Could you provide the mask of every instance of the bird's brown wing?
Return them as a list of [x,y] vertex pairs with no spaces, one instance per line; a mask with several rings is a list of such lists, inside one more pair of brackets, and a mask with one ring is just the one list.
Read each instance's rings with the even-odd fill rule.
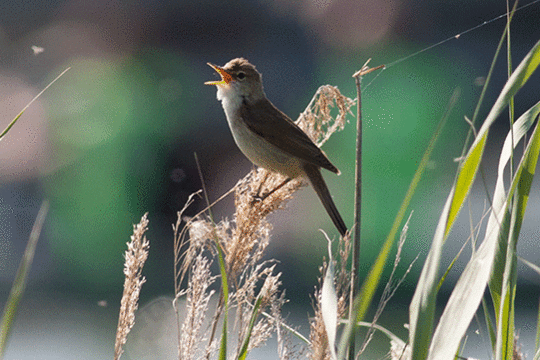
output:
[[[305,161],[333,172],[339,174],[339,170],[332,164],[325,154],[290,118],[278,109],[269,101],[265,99],[252,104],[245,102],[240,108],[240,115],[251,130],[281,150]],[[257,112],[256,117],[254,114],[255,108]]]

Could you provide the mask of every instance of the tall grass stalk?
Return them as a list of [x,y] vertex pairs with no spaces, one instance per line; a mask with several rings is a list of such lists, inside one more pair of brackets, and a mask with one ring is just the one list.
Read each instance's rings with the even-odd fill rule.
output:
[[135,323],[135,313],[138,308],[139,297],[142,287],[146,280],[142,274],[143,267],[148,257],[150,244],[145,235],[148,228],[148,223],[147,214],[144,214],[139,224],[134,225],[133,234],[127,244],[128,248],[125,253],[124,275],[125,275],[123,294],[122,296],[115,342],[114,355],[115,360],[119,359],[124,351],[123,347],[127,340],[128,335]]

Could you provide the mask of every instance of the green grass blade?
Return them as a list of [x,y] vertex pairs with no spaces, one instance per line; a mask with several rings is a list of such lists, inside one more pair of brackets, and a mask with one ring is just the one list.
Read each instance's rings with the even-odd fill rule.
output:
[[495,103],[491,109],[478,133],[477,137],[470,149],[469,154],[473,152],[486,134],[493,123],[505,108],[511,99],[527,81],[540,64],[540,41],[538,41],[525,57],[515,70],[506,83]]
[[[451,359],[457,350],[461,339],[478,307],[488,280],[497,241],[493,236],[497,237],[501,228],[501,223],[494,220],[501,219],[505,206],[504,196],[494,199],[494,209],[488,225],[486,238],[460,278],[448,303],[445,312],[431,341],[431,330],[433,326],[438,270],[443,243],[457,216],[472,186],[473,181],[479,168],[489,129],[511,99],[529,78],[540,62],[540,42],[538,42],[519,65],[507,82],[489,113],[469,151],[459,172],[456,183],[451,191],[439,221],[430,252],[424,265],[410,309],[410,339],[413,359],[424,359],[427,355],[427,347],[431,344],[430,356]],[[447,324],[455,324],[451,330]]]
[[241,348],[238,358],[240,360],[245,360],[247,356],[248,352],[249,343],[253,328],[256,322],[260,309],[262,301],[262,297],[259,293],[252,311],[247,333]]
[[[533,125],[537,117],[540,113],[540,101],[521,116],[515,123],[505,140],[501,153],[501,157],[498,168],[498,176],[497,180],[500,186],[496,187],[495,196],[501,199],[505,198],[504,173],[505,168],[513,156],[513,149],[527,133]],[[500,309],[500,301],[503,284],[503,272],[493,271],[489,281],[489,287],[495,309]],[[507,240],[496,249],[493,269],[504,269],[506,265],[506,256],[508,233],[502,237]],[[519,221],[515,224],[520,227],[515,230],[518,235],[524,214],[522,208],[517,215]],[[496,310],[497,320],[500,313]]]
[[540,101],[532,107],[523,114],[514,124],[511,132],[507,136],[503,145],[503,148],[501,152],[501,156],[505,159],[499,163],[498,173],[501,177],[507,163],[512,156],[513,147],[517,147],[512,144],[517,144],[527,133],[533,126],[537,116],[540,114]]
[[25,111],[29,108],[31,104],[35,101],[53,84],[71,68],[67,68],[44,88],[43,90],[34,97],[8,125],[0,134],[0,142],[3,138],[10,130],[15,124]]
[[222,281],[222,289],[224,312],[222,332],[222,336],[221,339],[218,360],[226,360],[227,356],[227,344],[228,322],[228,301],[229,297],[228,284],[228,277],[226,272],[226,268],[222,249],[216,234],[215,242],[218,253],[219,265]]
[[[226,360],[227,354],[227,345],[228,323],[228,302],[229,298],[228,281],[227,271],[222,247],[221,247],[216,230],[216,225],[213,216],[204,180],[199,163],[198,157],[196,153],[193,154],[196,162],[203,189],[203,193],[208,207],[209,216],[213,226],[213,233],[214,241],[218,255],[220,273],[222,281],[221,288],[222,292],[221,294],[223,302],[224,312],[222,331],[222,335],[220,343],[220,347],[218,357],[219,360]],[[213,340],[213,333],[211,337]]]
[[456,186],[455,202],[453,201],[448,220],[447,229],[445,235],[446,236],[451,228],[469,192],[476,174],[485,145],[489,129],[514,96],[525,83],[540,64],[540,40],[535,45],[522,61],[508,80],[479,131],[477,136],[470,149],[460,172]]
[[457,349],[460,341],[468,327],[484,294],[484,290],[488,281],[495,258],[495,253],[501,238],[506,239],[511,227],[513,236],[517,236],[520,224],[518,220],[514,223],[510,222],[509,202],[517,189],[518,195],[518,202],[516,212],[517,220],[524,211],[540,150],[540,132],[537,125],[523,157],[523,160],[518,167],[508,195],[505,194],[502,188],[502,180],[497,182],[493,205],[492,213],[487,225],[486,236],[478,250],[467,265],[454,289],[441,318],[432,340],[429,356],[430,359],[453,359],[453,355]]
[[[437,227],[435,233],[432,245],[427,257],[419,279],[415,293],[411,302],[409,313],[410,324],[409,335],[409,339],[412,349],[412,359],[424,359],[428,356],[428,351],[431,338],[434,319],[438,280],[438,272],[441,254],[446,232],[446,226],[450,209],[454,195],[455,187],[453,187],[445,204]],[[455,350],[450,354],[455,354]]]
[[516,250],[517,240],[517,236],[514,236],[513,229],[515,229],[518,208],[516,205],[518,193],[515,193],[514,202],[511,207],[510,224],[510,231],[507,244],[506,258],[502,283],[501,299],[500,306],[498,310],[498,319],[496,349],[496,354],[495,359],[500,360],[512,358],[514,346],[514,332],[515,302],[515,298],[517,282],[517,272],[516,268],[517,262]]
[[446,238],[456,219],[474,182],[476,176],[481,162],[487,138],[487,130],[482,137],[478,137],[474,147],[469,152],[459,171],[459,174],[456,183],[453,198],[449,212],[447,222],[445,229],[444,236]]
[[12,328],[19,304],[25,291],[28,274],[32,264],[37,244],[49,207],[49,203],[46,199],[41,206],[32,229],[29,240],[22,259],[16,274],[15,280],[4,308],[3,316],[0,325],[0,359],[3,358],[10,332]]
[[[524,163],[522,168],[523,174],[519,177],[519,181],[514,180],[514,186],[518,186],[518,214],[517,212],[518,220],[515,225],[516,228],[514,232],[517,238],[521,228],[525,214],[531,188],[538,161],[538,155],[540,152],[540,139],[538,127],[538,121],[537,124],[525,155]],[[535,107],[539,114],[540,112],[540,102]]]
[[493,350],[495,348],[496,340],[496,334],[494,326],[491,317],[489,313],[489,308],[486,302],[485,298],[482,298],[482,305],[484,316],[490,341],[490,343]]
[[[447,235],[455,220],[472,185],[480,164],[487,136],[487,132],[483,140],[477,143],[476,151],[469,152],[458,174],[457,180],[448,197],[440,218],[434,237],[431,248],[421,273],[415,293],[411,302],[410,311],[410,341],[412,348],[412,359],[423,359],[427,357],[432,332],[438,285],[438,276],[440,260],[443,245]],[[451,353],[455,353],[456,349]]]
[[[0,135],[0,141],[6,135],[15,124],[27,108],[29,106],[27,105],[8,125]],[[30,104],[32,102],[31,100]]]
[[[518,169],[519,173],[516,175],[521,175],[514,180],[512,189],[517,186],[516,196],[516,200],[513,204],[507,255],[506,256],[506,265],[502,283],[498,330],[496,359],[503,359],[512,358],[514,338],[514,305],[517,277],[517,273],[516,269],[517,263],[516,249],[518,236],[522,225],[533,179],[540,151],[540,138],[537,124],[523,161],[523,165]],[[499,276],[495,266],[492,274],[492,278]],[[531,116],[536,119],[539,111],[535,110]]]

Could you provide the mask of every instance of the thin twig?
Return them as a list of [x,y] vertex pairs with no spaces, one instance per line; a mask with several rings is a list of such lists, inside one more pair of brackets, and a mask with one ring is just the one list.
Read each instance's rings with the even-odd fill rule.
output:
[[[359,289],[358,282],[359,263],[361,239],[361,213],[362,191],[362,115],[361,92],[361,80],[362,76],[384,67],[384,64],[374,68],[369,68],[368,65],[371,59],[368,59],[361,69],[354,74],[357,92],[357,128],[356,151],[355,186],[355,212],[354,210],[353,240],[351,270],[351,279],[349,309],[349,320],[351,324],[355,323],[353,306],[354,300],[358,294]],[[349,345],[349,359],[355,359],[355,338],[353,330],[353,335]]]
[[[355,80],[357,92],[357,116],[356,153],[355,176],[355,205],[353,231],[354,232],[353,239],[351,270],[351,278],[349,306],[349,322],[354,325],[354,313],[352,305],[358,293],[358,267],[360,254],[361,234],[360,236],[361,224],[361,202],[362,194],[361,190],[362,176],[362,123],[361,100],[361,75],[371,59],[367,59],[369,60],[362,66],[361,70],[356,72],[353,76]],[[355,336],[353,335],[352,340],[349,345],[349,359],[354,359],[355,355]]]

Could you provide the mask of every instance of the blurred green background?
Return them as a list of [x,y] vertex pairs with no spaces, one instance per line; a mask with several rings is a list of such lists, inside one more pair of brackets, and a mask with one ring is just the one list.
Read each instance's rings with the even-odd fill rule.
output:
[[[245,57],[261,71],[268,99],[294,119],[303,111],[320,84],[337,85],[344,95],[356,97],[352,74],[372,57],[371,65],[390,64],[385,71],[367,76],[363,82],[364,140],[363,237],[361,269],[365,275],[387,234],[422,155],[456,87],[462,94],[450,117],[411,207],[414,211],[402,265],[404,269],[417,255],[426,256],[438,216],[450,188],[468,128],[463,116],[471,117],[505,22],[504,18],[400,62],[396,61],[504,13],[507,6],[501,1],[466,2],[378,1],[201,1],[195,2],[49,1],[39,0],[21,3],[7,2],[0,5],[0,124],[3,128],[49,82],[68,66],[72,69],[32,105],[0,145],[0,289],[4,303],[41,200],[50,199],[51,208],[38,249],[16,334],[25,334],[24,323],[41,304],[49,316],[71,306],[108,319],[87,336],[111,346],[123,279],[123,254],[134,224],[149,211],[151,252],[144,273],[148,280],[141,295],[143,302],[173,293],[172,224],[190,194],[202,188],[193,157],[197,152],[211,201],[218,198],[253,167],[235,146],[214,88],[202,84],[216,76],[206,63],[224,64],[234,57]],[[282,210],[270,217],[274,225],[269,257],[278,259],[288,297],[295,306],[309,303],[327,245],[319,229],[338,235],[311,188],[305,188]],[[333,136],[324,149],[343,175],[324,174],[347,225],[353,222],[355,120],[352,114],[344,131]],[[516,65],[540,37],[538,4],[517,13],[512,26],[513,61]],[[531,201],[529,225],[525,225],[520,245],[526,259],[538,263],[538,202]],[[539,100],[540,83],[537,73],[515,102],[517,115]],[[448,241],[448,255],[453,256],[469,235],[467,215]],[[501,58],[485,106],[491,105],[505,81],[506,66]],[[397,300],[404,311],[422,264],[418,261]],[[529,300],[537,302],[538,278],[525,271],[521,276],[524,289],[534,293]],[[480,218],[485,190],[481,185],[473,192],[475,219]],[[490,137],[495,155],[508,122],[500,118],[499,129]],[[232,217],[232,198],[216,206],[215,217]],[[493,185],[489,171],[498,158],[486,153],[487,185]],[[12,358],[33,358],[12,344]],[[192,216],[205,206],[201,199],[186,212]],[[68,353],[47,358],[73,358]],[[31,46],[41,47],[43,52],[33,53]],[[538,199],[537,185],[530,197]],[[97,306],[99,301],[107,301],[107,308]],[[92,351],[87,358],[102,358]],[[51,306],[57,301],[71,304]]]

